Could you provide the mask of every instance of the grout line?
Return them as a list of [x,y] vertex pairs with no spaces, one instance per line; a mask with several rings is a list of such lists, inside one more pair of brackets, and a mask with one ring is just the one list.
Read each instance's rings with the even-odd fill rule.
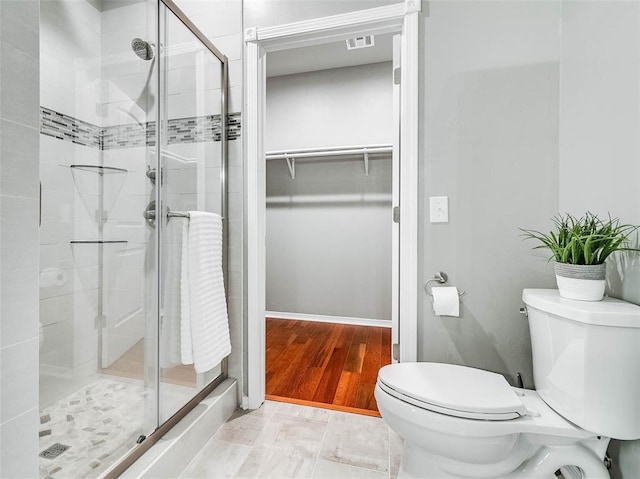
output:
[[[243,458],[239,461],[237,466],[235,470],[231,473],[230,477],[235,478],[237,474],[242,468],[246,461],[253,451],[260,437],[268,426],[271,421],[273,414],[273,412],[268,418],[262,430],[256,437],[254,442],[250,445],[230,442],[220,439],[216,439],[220,442],[222,442],[236,446],[244,446],[249,448]],[[215,434],[212,438],[212,441],[215,437]],[[227,424],[228,420],[224,423]],[[264,408],[264,402],[262,406]],[[250,415],[251,413],[246,414]],[[221,429],[222,427],[217,432]]]
[[322,440],[320,443],[320,446],[313,466],[312,473],[311,477],[313,478],[315,475],[320,457],[320,455],[323,449],[324,444],[326,440],[327,435],[332,416],[334,415],[334,411],[329,410],[329,415],[329,419],[328,417]]
[[[269,426],[277,409],[269,416],[264,426],[258,435],[257,435],[253,444],[251,447],[253,449],[254,446],[258,444],[259,440],[265,433],[265,432]],[[264,402],[263,404],[262,408],[263,406],[264,408]]]
[[254,446],[249,446],[248,450],[242,459],[237,463],[237,467],[230,473],[230,477],[235,478],[238,473],[239,472],[251,453],[252,453]]

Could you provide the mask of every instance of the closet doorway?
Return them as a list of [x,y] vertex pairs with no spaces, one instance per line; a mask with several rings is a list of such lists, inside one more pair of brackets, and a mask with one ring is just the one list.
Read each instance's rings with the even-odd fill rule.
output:
[[[394,66],[398,63],[403,71],[393,68],[393,116],[396,120],[392,143],[392,197],[393,213],[387,212],[391,232],[391,304],[393,358],[402,361],[415,361],[417,356],[417,262],[418,152],[418,33],[420,1],[408,0],[403,3],[289,24],[262,28],[249,28],[245,30],[246,58],[246,84],[245,145],[247,157],[246,181],[247,197],[247,388],[242,407],[256,409],[265,399],[266,367],[267,255],[266,251],[267,179],[266,141],[269,128],[266,112],[266,68],[275,52],[341,41],[367,34],[382,35],[391,33],[399,36],[397,51],[393,56]],[[287,145],[269,152],[285,154],[286,158],[274,158],[294,181],[301,174],[303,161],[313,162],[309,148],[341,148],[346,146],[372,147],[386,143],[366,140],[359,144],[347,143],[295,148]],[[358,151],[362,159],[333,163],[359,165],[361,175],[371,174],[372,158],[371,151]],[[308,65],[320,59],[320,55],[303,58]],[[344,224],[348,227],[359,224],[357,216]],[[312,316],[304,319],[318,320],[317,316],[332,315],[307,313]],[[328,280],[332,284],[341,275],[340,271]],[[360,243],[360,250],[370,242],[368,238]],[[363,317],[360,310],[358,319],[380,319]],[[343,155],[333,151],[326,156]],[[327,68],[347,68],[348,64],[340,67],[332,66]],[[316,162],[327,167],[325,160]],[[332,304],[334,297],[325,303]],[[299,374],[309,375],[307,370]]]
[[394,289],[398,278],[393,273],[398,244],[393,226],[394,177],[399,121],[393,95],[399,88],[394,82],[394,42],[398,44],[399,34],[363,35],[342,41],[273,52],[267,55],[265,154],[266,168],[266,356],[265,389],[267,399],[296,402],[372,414],[377,414],[374,390],[379,368],[391,362]]

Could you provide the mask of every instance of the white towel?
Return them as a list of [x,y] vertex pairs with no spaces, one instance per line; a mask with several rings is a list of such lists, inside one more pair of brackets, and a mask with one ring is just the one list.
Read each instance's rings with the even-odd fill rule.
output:
[[222,266],[222,219],[218,214],[195,211],[189,211],[190,218],[183,227],[182,270],[181,275],[181,355],[183,364],[194,364],[196,373],[203,373],[218,365],[222,359],[230,354],[231,348]]

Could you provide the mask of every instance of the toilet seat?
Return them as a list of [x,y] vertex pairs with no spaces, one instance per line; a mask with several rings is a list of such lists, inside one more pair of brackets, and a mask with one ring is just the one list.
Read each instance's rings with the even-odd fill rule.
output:
[[390,395],[415,406],[432,411],[460,418],[494,421],[507,421],[527,415],[527,408],[502,375],[478,369],[449,364],[424,362],[422,363],[402,363],[385,366],[379,370],[378,383],[380,388]]

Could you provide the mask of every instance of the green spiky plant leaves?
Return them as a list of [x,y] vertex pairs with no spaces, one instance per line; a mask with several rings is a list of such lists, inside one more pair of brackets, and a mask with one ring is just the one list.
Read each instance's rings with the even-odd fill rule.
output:
[[558,215],[551,219],[556,227],[556,231],[551,231],[547,234],[535,230],[521,229],[525,238],[538,240],[543,243],[533,248],[538,249],[548,248],[556,262],[578,265],[592,265],[603,264],[608,256],[617,251],[640,251],[639,249],[631,247],[630,237],[640,226],[621,224],[619,219],[609,217],[603,220],[593,213],[587,212],[583,217],[577,218],[570,214]]

